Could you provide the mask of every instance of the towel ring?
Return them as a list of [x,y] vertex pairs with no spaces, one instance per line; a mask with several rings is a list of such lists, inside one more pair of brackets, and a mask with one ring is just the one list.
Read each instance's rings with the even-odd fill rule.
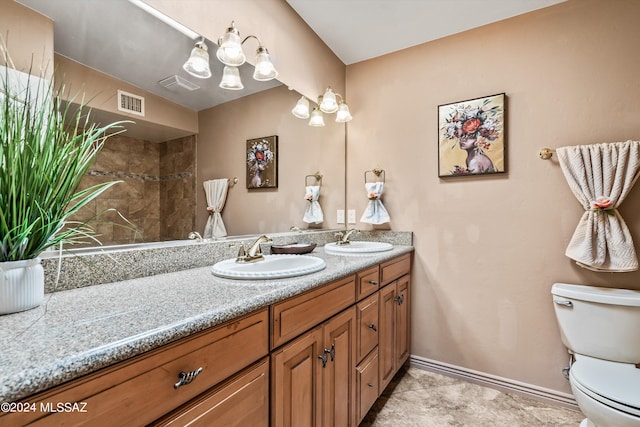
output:
[[[375,168],[372,170],[368,170],[364,172],[364,177],[365,183],[369,182],[367,179],[367,174],[371,173],[375,175],[376,175],[377,178],[373,181],[371,182],[376,182],[380,181],[385,182],[385,172],[383,169],[379,168]],[[381,175],[383,177],[380,179]]]
[[230,187],[232,187],[239,182],[237,177],[233,177],[232,179],[227,179],[228,182]]
[[309,184],[308,182],[309,178],[314,178],[317,185],[322,186],[322,180],[323,176],[319,171],[314,174],[305,176],[305,186],[308,186]]

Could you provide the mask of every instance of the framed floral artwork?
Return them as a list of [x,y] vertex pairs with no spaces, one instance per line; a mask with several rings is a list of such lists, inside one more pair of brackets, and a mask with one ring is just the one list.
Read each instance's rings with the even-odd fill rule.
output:
[[270,136],[247,140],[246,145],[246,183],[247,189],[266,189],[278,187],[278,170],[277,166],[278,148],[278,135]]
[[439,177],[466,176],[502,173],[506,172],[506,164],[505,151],[506,146],[505,133],[505,92],[494,95],[438,106],[438,161]]

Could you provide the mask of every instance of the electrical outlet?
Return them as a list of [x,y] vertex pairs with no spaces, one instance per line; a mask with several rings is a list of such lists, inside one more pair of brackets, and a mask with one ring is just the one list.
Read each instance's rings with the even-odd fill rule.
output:
[[341,209],[340,209],[338,210],[337,211],[337,218],[336,222],[339,224],[344,224],[345,222],[345,211]]
[[356,224],[356,213],[355,209],[349,209],[348,212],[348,224]]

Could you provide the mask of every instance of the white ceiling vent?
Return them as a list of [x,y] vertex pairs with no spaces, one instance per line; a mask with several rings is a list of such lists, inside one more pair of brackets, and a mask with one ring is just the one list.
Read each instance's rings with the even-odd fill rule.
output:
[[124,91],[118,90],[118,104],[117,109],[120,111],[142,116],[144,116],[145,112],[144,97],[132,94]]
[[173,75],[163,79],[158,82],[167,89],[171,89],[177,87],[181,87],[190,91],[194,91],[201,88],[200,86],[177,75]]

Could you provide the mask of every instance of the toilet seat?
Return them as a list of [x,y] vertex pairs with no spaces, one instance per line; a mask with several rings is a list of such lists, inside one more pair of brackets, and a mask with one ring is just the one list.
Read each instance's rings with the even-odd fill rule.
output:
[[573,385],[588,396],[608,406],[624,412],[632,416],[640,418],[640,370],[632,364],[614,362],[576,354],[576,359],[570,370],[570,380]]

